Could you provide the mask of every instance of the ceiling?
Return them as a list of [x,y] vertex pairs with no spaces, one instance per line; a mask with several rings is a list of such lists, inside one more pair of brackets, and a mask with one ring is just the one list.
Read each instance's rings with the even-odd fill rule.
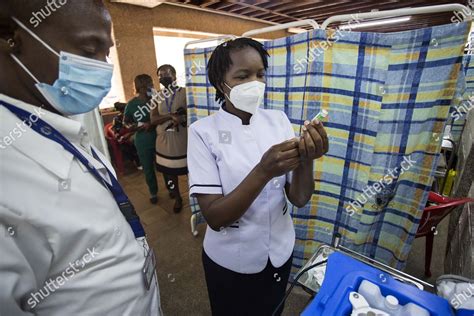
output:
[[[210,10],[219,13],[235,15],[248,19],[264,21],[270,24],[279,24],[306,19],[312,19],[320,24],[326,19],[334,15],[349,14],[368,12],[375,10],[390,10],[402,8],[426,6],[453,3],[459,3],[467,6],[468,0],[380,0],[376,1],[370,0],[361,0],[357,1],[351,0],[284,1],[266,0],[228,1],[201,0],[170,0],[163,3],[178,5],[184,5],[192,8]],[[448,12],[446,13],[427,14],[412,16],[410,20],[402,23],[381,25],[374,27],[367,27],[363,29],[366,31],[389,32],[420,28],[442,24],[450,23],[454,13]],[[335,27],[338,24],[331,24]]]

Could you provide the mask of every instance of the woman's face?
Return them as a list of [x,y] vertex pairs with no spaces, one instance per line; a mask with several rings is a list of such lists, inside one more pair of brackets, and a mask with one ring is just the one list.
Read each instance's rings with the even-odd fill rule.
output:
[[[232,62],[232,64],[224,77],[225,82],[231,87],[252,81],[259,81],[265,83],[265,71],[262,59],[259,53],[253,47],[245,47],[245,48],[231,52],[230,55]],[[222,89],[228,97],[230,90],[224,83]]]

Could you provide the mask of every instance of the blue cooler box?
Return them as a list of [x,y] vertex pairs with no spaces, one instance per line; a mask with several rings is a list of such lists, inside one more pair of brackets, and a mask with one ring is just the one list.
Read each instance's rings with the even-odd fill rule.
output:
[[398,300],[400,305],[405,305],[409,303],[414,303],[429,311],[432,316],[453,316],[451,308],[447,300],[425,291],[420,290],[412,285],[401,283],[385,272],[372,267],[339,252],[334,252],[329,257],[323,283],[317,295],[301,315],[304,316],[346,316],[351,314],[352,310],[352,306],[349,300],[349,293],[358,290],[360,284],[363,280],[367,280],[379,286],[384,297],[388,295],[395,296]]

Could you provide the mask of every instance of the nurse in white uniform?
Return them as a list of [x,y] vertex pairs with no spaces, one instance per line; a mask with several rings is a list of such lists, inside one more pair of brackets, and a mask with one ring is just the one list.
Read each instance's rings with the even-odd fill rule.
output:
[[104,61],[112,44],[110,16],[102,2],[94,0],[70,1],[33,29],[29,15],[45,7],[46,0],[1,0],[0,5],[0,243],[0,315],[10,316],[33,315],[161,315],[158,289],[151,253],[144,237],[143,228],[128,199],[118,183],[111,165],[99,151],[91,145],[87,132],[80,123],[67,116],[88,112],[97,107],[110,88],[113,67]]
[[301,137],[296,138],[290,122],[282,111],[260,109],[264,95],[268,54],[262,44],[249,38],[240,38],[219,45],[212,54],[208,66],[209,80],[216,89],[216,100],[222,104],[218,113],[202,119],[190,125],[188,140],[188,163],[190,179],[190,194],[197,197],[201,210],[208,223],[208,227],[204,241],[203,262],[211,307],[213,315],[270,315],[284,295],[290,271],[295,237],[295,233],[286,198],[300,208],[308,202],[314,190],[313,161],[326,153],[328,149],[328,139],[322,124],[317,121],[305,123]]

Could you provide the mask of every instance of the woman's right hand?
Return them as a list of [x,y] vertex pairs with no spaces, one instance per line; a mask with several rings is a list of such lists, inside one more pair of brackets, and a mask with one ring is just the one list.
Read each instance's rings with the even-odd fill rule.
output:
[[179,115],[175,114],[176,113],[171,113],[170,116],[173,123],[173,127],[177,127],[180,123],[180,119]]
[[259,164],[259,168],[268,180],[285,174],[297,168],[300,163],[300,159],[298,147],[299,145],[299,140],[295,138],[273,146],[264,154]]

